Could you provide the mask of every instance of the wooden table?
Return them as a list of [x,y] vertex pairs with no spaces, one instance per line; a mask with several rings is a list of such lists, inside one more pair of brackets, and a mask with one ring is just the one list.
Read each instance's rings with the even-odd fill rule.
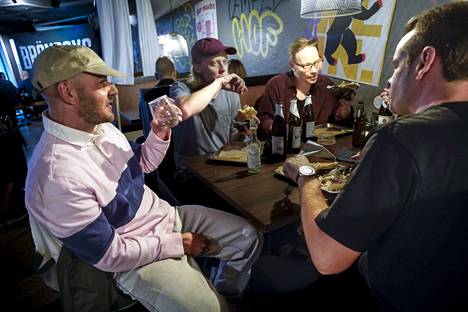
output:
[[[274,173],[275,169],[283,163],[263,164],[260,173],[254,174],[249,174],[245,165],[236,165],[208,160],[208,156],[185,157],[186,167],[207,186],[211,189],[230,205],[264,232],[268,232],[298,220],[300,215],[300,204],[298,188],[289,180]],[[333,154],[342,147],[351,148],[351,136],[337,138],[337,144],[330,146],[326,146]]]

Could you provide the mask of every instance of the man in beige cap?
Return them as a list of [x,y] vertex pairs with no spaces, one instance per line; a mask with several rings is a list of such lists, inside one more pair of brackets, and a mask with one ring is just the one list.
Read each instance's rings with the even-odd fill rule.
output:
[[[251,266],[261,250],[261,235],[242,218],[216,210],[196,205],[173,207],[159,197],[144,184],[144,174],[155,170],[162,160],[169,145],[171,129],[164,125],[181,121],[180,112],[177,108],[165,111],[161,106],[157,114],[163,117],[152,120],[152,130],[142,145],[131,143],[110,123],[113,119],[112,104],[118,89],[107,80],[107,75],[118,76],[124,75],[109,67],[90,49],[80,46],[52,46],[43,51],[34,62],[32,83],[41,93],[50,107],[43,115],[44,131],[30,161],[26,189],[26,205],[29,212],[37,250],[46,249],[57,262],[62,245],[84,261],[106,272],[112,272],[119,288],[152,311],[220,311],[226,308],[223,298],[217,291],[229,295],[236,295],[243,291],[249,279]],[[217,290],[203,276],[191,256],[208,255],[221,259],[222,265],[213,283]]]

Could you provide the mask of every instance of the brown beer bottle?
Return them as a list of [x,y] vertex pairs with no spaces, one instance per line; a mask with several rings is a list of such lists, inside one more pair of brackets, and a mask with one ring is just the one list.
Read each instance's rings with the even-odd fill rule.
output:
[[275,113],[272,126],[272,155],[271,160],[274,162],[282,161],[286,159],[286,124],[283,112],[283,105],[281,102],[277,102],[275,108]]
[[303,114],[302,135],[302,142],[306,142],[313,139],[315,124],[315,119],[312,107],[312,100],[311,95],[307,95],[304,103]]
[[287,130],[288,136],[287,143],[288,149],[287,149],[289,153],[294,153],[296,154],[300,152],[301,146],[301,130],[302,132],[301,124],[301,120],[299,112],[297,106],[297,98],[292,98],[290,104],[290,109],[288,118],[287,123]]
[[393,115],[389,109],[387,105],[383,100],[378,113],[378,117],[377,124],[379,125],[383,125],[389,122],[393,119]]
[[358,102],[358,106],[353,129],[352,145],[359,148],[363,147],[364,143],[366,128],[366,118],[364,110],[364,104],[362,101]]

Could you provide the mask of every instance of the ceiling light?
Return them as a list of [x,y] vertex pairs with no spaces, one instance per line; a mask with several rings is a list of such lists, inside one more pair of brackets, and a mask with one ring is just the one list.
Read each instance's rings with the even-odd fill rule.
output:
[[361,12],[361,0],[301,0],[301,7],[300,16],[303,18],[323,18],[337,16],[343,16],[356,14]]

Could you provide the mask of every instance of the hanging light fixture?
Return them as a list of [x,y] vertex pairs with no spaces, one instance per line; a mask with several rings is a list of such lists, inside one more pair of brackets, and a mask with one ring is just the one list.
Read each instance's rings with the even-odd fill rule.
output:
[[187,42],[185,38],[180,34],[175,32],[174,22],[174,18],[172,8],[172,0],[170,0],[170,5],[172,29],[171,33],[165,35],[159,36],[159,42],[161,46],[162,44],[163,50],[163,54],[168,55],[172,57],[181,57],[185,56],[186,57],[189,55]]
[[337,16],[343,16],[356,14],[361,12],[361,0],[301,0],[301,7],[300,16],[303,18],[323,18]]

